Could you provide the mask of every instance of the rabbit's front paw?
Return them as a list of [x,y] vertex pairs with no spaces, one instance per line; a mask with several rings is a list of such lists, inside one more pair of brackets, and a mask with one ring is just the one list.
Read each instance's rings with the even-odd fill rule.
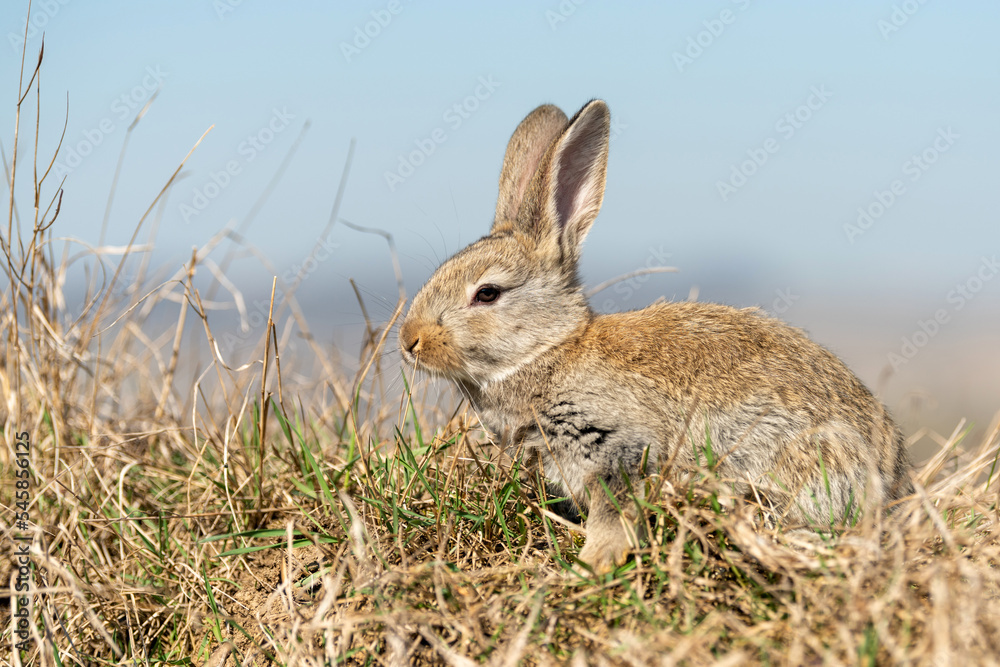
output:
[[596,575],[602,575],[612,571],[616,567],[624,564],[627,559],[630,549],[629,542],[624,530],[603,530],[599,531],[588,527],[588,536],[585,544],[578,557],[580,561],[590,567]]

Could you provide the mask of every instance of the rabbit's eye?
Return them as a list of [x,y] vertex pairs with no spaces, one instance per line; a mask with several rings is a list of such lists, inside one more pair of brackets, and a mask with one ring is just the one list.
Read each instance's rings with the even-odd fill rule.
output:
[[495,302],[500,294],[500,289],[492,285],[485,285],[478,289],[473,299],[473,304],[486,304]]

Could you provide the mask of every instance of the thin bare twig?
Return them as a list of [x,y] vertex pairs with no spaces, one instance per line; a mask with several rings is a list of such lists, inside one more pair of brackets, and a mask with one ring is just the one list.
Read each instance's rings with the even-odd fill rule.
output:
[[676,267],[656,266],[658,267],[646,267],[609,279],[586,291],[585,295],[589,298],[617,283],[625,281],[642,275],[679,272]]

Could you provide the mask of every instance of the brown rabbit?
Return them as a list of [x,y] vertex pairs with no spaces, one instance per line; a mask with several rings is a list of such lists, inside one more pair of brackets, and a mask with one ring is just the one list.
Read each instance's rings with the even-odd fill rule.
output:
[[404,361],[454,382],[471,403],[485,427],[513,448],[521,446],[536,456],[547,478],[565,491],[586,514],[587,540],[578,558],[601,573],[624,561],[630,547],[626,524],[614,505],[626,508],[627,479],[634,484],[648,471],[670,461],[672,474],[682,474],[715,460],[717,474],[741,493],[766,497],[788,523],[823,523],[851,518],[909,493],[908,462],[901,435],[886,409],[839,359],[795,329],[756,310],[698,303],[660,303],[638,311],[601,315],[592,312],[577,276],[581,245],[602,205],[609,145],[609,110],[602,100],[587,103],[570,122],[556,106],[541,105],[524,119],[510,139],[502,168],[496,214],[490,233],[445,261],[415,297],[398,335]]

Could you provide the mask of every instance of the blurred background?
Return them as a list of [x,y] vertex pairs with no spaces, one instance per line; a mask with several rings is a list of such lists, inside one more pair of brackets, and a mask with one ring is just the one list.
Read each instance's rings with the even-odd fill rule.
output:
[[[619,3],[573,0],[526,3],[323,2],[267,3],[253,0],[37,1],[0,4],[0,137],[6,166],[11,160],[22,45],[29,74],[45,41],[38,105],[41,172],[66,132],[43,192],[65,189],[55,236],[65,237],[70,256],[90,246],[124,246],[163,185],[207,129],[158,213],[152,264],[170,274],[227,225],[244,241],[223,240],[211,255],[259,318],[243,330],[234,310],[216,313],[224,350],[236,363],[260,342],[273,275],[293,284],[315,335],[355,359],[364,319],[349,278],[354,280],[373,320],[387,321],[399,297],[393,261],[386,238],[352,228],[344,222],[392,234],[406,293],[411,296],[442,259],[488,231],[505,143],[521,118],[540,103],[555,102],[570,115],[592,97],[607,99],[615,121],[604,209],[587,241],[582,270],[588,286],[643,267],[675,266],[680,272],[638,276],[597,294],[594,307],[607,312],[641,307],[661,296],[763,307],[838,353],[885,400],[911,435],[926,427],[948,435],[964,419],[982,432],[1000,406],[1000,231],[996,194],[1000,145],[1000,5],[984,0],[950,4],[913,0],[819,3],[731,1],[692,3]],[[30,172],[23,161],[15,200],[23,234],[30,228]],[[21,129],[19,150],[31,149],[34,121]],[[336,219],[330,217],[354,142]],[[83,298],[82,280],[66,285],[69,299]],[[109,196],[125,140],[127,144],[110,209]],[[153,216],[139,233],[146,240]]]

